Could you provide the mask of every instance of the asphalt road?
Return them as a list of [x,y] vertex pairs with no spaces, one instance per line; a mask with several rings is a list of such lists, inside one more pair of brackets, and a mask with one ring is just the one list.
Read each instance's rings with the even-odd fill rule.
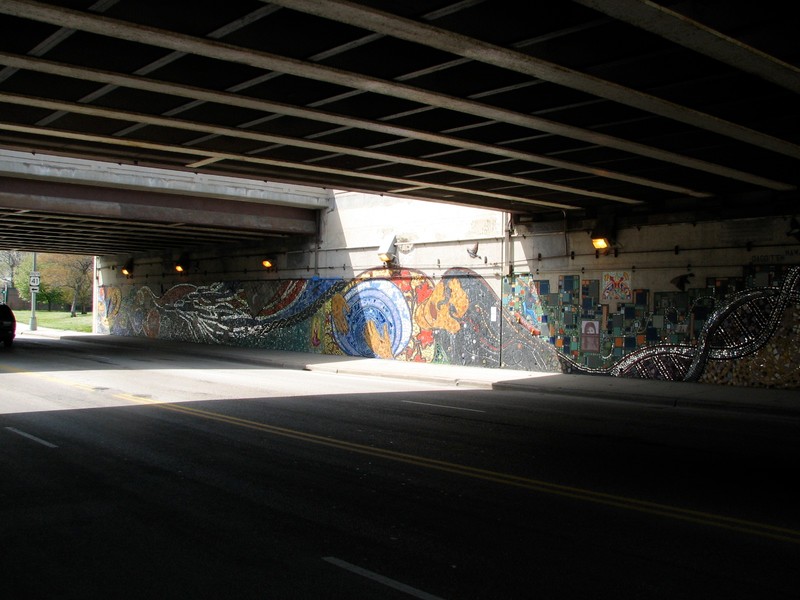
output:
[[797,484],[800,462],[800,420],[793,417],[667,407],[558,395],[448,387],[419,382],[264,368],[193,353],[190,345],[179,353],[39,338],[19,338],[12,350],[0,353],[0,598],[51,598],[472,599],[651,598],[798,599],[800,587],[800,495]]

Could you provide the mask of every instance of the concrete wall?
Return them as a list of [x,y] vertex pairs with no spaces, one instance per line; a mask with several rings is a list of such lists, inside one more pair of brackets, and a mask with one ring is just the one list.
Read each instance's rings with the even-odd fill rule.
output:
[[[786,235],[788,220],[770,219],[618,230],[615,251],[596,255],[587,231],[564,232],[558,224],[513,223],[507,213],[347,193],[337,195],[335,206],[320,215],[319,240],[276,240],[259,247],[211,250],[193,254],[187,273],[174,273],[171,256],[135,257],[135,272],[126,278],[119,269],[129,257],[103,257],[99,260],[97,330],[103,332],[300,351],[548,371],[568,369],[598,373],[756,385],[800,387],[792,352],[797,346],[797,290],[774,287],[791,280],[792,266],[800,264],[800,245]],[[769,345],[773,357],[757,377],[748,377],[739,363]],[[769,339],[755,339],[740,324],[761,317],[766,310]],[[396,240],[396,261],[387,268],[377,258],[378,247],[391,236]],[[739,305],[726,312],[722,310],[733,293],[739,293]],[[262,258],[270,257],[276,266],[266,271],[260,264]],[[682,292],[674,283],[683,276],[688,283]],[[771,289],[766,300],[752,290]]]

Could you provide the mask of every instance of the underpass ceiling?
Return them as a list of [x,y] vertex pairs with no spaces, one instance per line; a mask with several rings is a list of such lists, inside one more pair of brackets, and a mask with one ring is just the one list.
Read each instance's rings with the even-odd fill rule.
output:
[[[800,47],[795,40],[796,20],[791,3],[779,2],[584,0],[537,3],[466,0],[279,1],[169,2],[146,0],[1,0],[0,13],[0,148],[436,201],[506,210],[522,219],[583,221],[611,211],[628,224],[792,214],[797,210],[800,156],[798,108]],[[51,223],[79,238],[99,235],[98,222]],[[143,220],[127,232],[145,247],[149,223]],[[9,215],[0,210],[0,227]],[[116,237],[127,235],[123,222]]]

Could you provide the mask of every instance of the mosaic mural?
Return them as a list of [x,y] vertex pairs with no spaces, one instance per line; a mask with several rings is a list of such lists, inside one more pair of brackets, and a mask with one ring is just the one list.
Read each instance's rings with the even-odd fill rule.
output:
[[414,361],[557,372],[562,370],[554,349],[534,330],[501,307],[499,297],[482,277],[469,269],[450,269],[437,281],[416,270],[379,268],[365,272],[351,280],[313,278],[306,280],[242,282],[220,282],[201,286],[181,284],[157,294],[150,286],[104,286],[100,291],[98,308],[99,330],[107,333],[197,342]]
[[[800,266],[768,273],[770,285],[749,288],[749,279],[766,280],[764,273],[751,274],[747,281],[709,281],[710,286],[723,287],[729,294],[723,298],[706,289],[655,293],[652,305],[649,290],[632,289],[628,273],[610,273],[601,280],[584,279],[576,275],[561,275],[554,290],[548,281],[525,274],[504,278],[501,300],[486,280],[470,269],[453,268],[436,280],[417,270],[376,268],[349,280],[325,279],[219,282],[206,285],[180,284],[158,292],[149,286],[104,286],[99,293],[98,331],[114,334],[284,350],[411,361],[540,371],[792,388],[800,388]],[[630,300],[618,303],[612,314],[603,299],[610,293]]]
[[800,334],[800,268],[794,267],[787,271],[781,285],[746,289],[732,294],[706,315],[696,340],[692,343],[656,343],[634,350],[608,368],[590,368],[563,354],[559,356],[569,372],[678,381],[700,381],[709,383],[792,388],[800,387],[800,352],[797,347]]

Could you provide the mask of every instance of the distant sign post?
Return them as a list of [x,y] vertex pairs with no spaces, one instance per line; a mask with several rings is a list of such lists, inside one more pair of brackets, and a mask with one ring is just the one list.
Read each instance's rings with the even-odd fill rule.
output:
[[29,285],[31,300],[31,312],[29,328],[32,331],[37,330],[36,311],[36,295],[39,290],[40,280],[40,274],[37,270],[37,255],[34,251],[33,258],[32,270],[30,274]]

